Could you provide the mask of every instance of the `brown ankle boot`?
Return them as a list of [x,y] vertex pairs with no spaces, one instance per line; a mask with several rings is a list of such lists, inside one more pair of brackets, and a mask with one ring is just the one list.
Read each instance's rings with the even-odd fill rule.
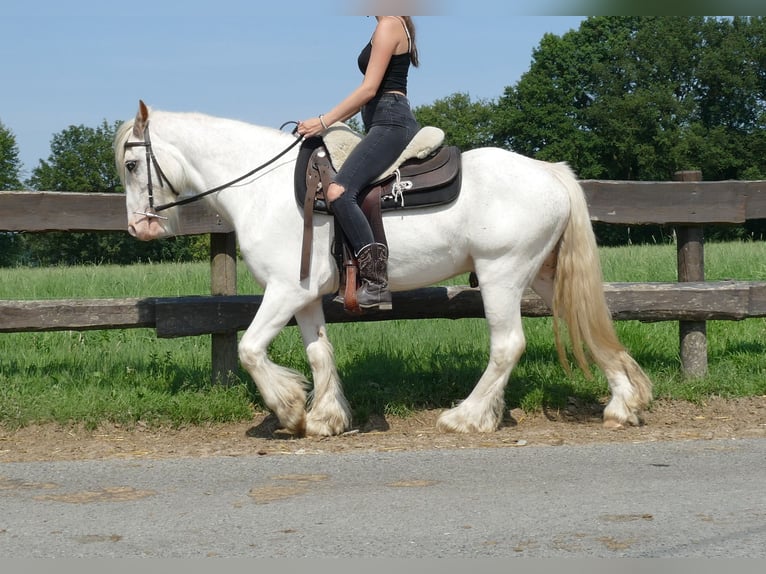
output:
[[392,310],[391,294],[388,288],[387,271],[388,250],[385,244],[373,243],[362,247],[357,256],[360,271],[361,285],[357,291],[358,306],[364,309],[377,308],[381,310]]

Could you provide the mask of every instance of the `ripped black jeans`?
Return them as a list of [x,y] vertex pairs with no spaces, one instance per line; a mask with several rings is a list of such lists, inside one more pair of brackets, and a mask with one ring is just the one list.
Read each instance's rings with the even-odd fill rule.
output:
[[345,189],[344,193],[331,204],[331,208],[350,243],[356,256],[363,246],[374,243],[373,233],[365,216],[360,207],[360,192],[384,172],[399,156],[420,128],[412,112],[408,99],[404,95],[393,93],[384,93],[374,98],[362,108],[362,119],[367,133],[353,150],[336,175],[333,181]]

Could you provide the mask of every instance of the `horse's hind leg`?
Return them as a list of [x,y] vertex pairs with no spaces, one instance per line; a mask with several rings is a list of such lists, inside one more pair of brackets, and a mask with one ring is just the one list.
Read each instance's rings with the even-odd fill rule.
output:
[[266,406],[275,414],[284,428],[295,435],[304,435],[306,420],[306,391],[308,383],[301,373],[275,364],[268,357],[268,347],[271,342],[296,312],[295,306],[287,303],[298,298],[297,293],[277,293],[267,288],[261,305],[252,322],[242,337],[239,344],[239,359],[254,381]]
[[321,300],[317,300],[295,314],[301,331],[308,359],[313,375],[314,387],[309,400],[310,407],[306,422],[306,434],[312,436],[328,436],[340,434],[351,427],[351,410],[344,395],[341,382],[336,368],[333,349],[327,335]]
[[524,352],[526,343],[523,331],[520,308],[522,290],[517,287],[499,286],[486,282],[482,282],[481,292],[490,332],[490,354],[488,366],[477,383],[470,395],[456,407],[442,413],[437,422],[437,429],[448,432],[493,432],[501,425],[505,407],[504,391],[512,371]]
[[[629,425],[641,425],[639,413],[647,406],[651,399],[651,382],[635,361],[617,340],[611,325],[607,324],[607,332],[600,337],[601,347],[591,350],[594,359],[604,373],[608,381],[611,397],[603,412],[603,423],[606,428],[619,428]],[[546,260],[532,284],[532,288],[552,310],[553,307],[554,288],[556,269],[556,255],[554,251]]]

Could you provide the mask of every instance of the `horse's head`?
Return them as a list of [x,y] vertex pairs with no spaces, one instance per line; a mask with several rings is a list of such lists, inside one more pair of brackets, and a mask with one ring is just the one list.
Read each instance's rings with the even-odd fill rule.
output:
[[[126,196],[129,234],[141,240],[148,240],[175,235],[178,224],[176,210],[160,211],[157,207],[177,199],[179,186],[177,174],[182,172],[179,166],[176,150],[157,137],[151,139],[149,129],[150,109],[140,100],[138,112],[134,120],[126,122],[119,129],[115,138],[115,159],[117,168]],[[160,157],[163,163],[160,168]],[[174,188],[173,179],[177,182]]]

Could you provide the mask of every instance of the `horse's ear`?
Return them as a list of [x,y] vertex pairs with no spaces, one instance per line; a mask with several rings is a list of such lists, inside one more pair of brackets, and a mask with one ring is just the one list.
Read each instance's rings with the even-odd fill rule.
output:
[[144,131],[146,126],[148,122],[149,114],[149,110],[143,100],[139,100],[139,108],[134,122],[133,129],[133,134],[138,138],[143,138]]

